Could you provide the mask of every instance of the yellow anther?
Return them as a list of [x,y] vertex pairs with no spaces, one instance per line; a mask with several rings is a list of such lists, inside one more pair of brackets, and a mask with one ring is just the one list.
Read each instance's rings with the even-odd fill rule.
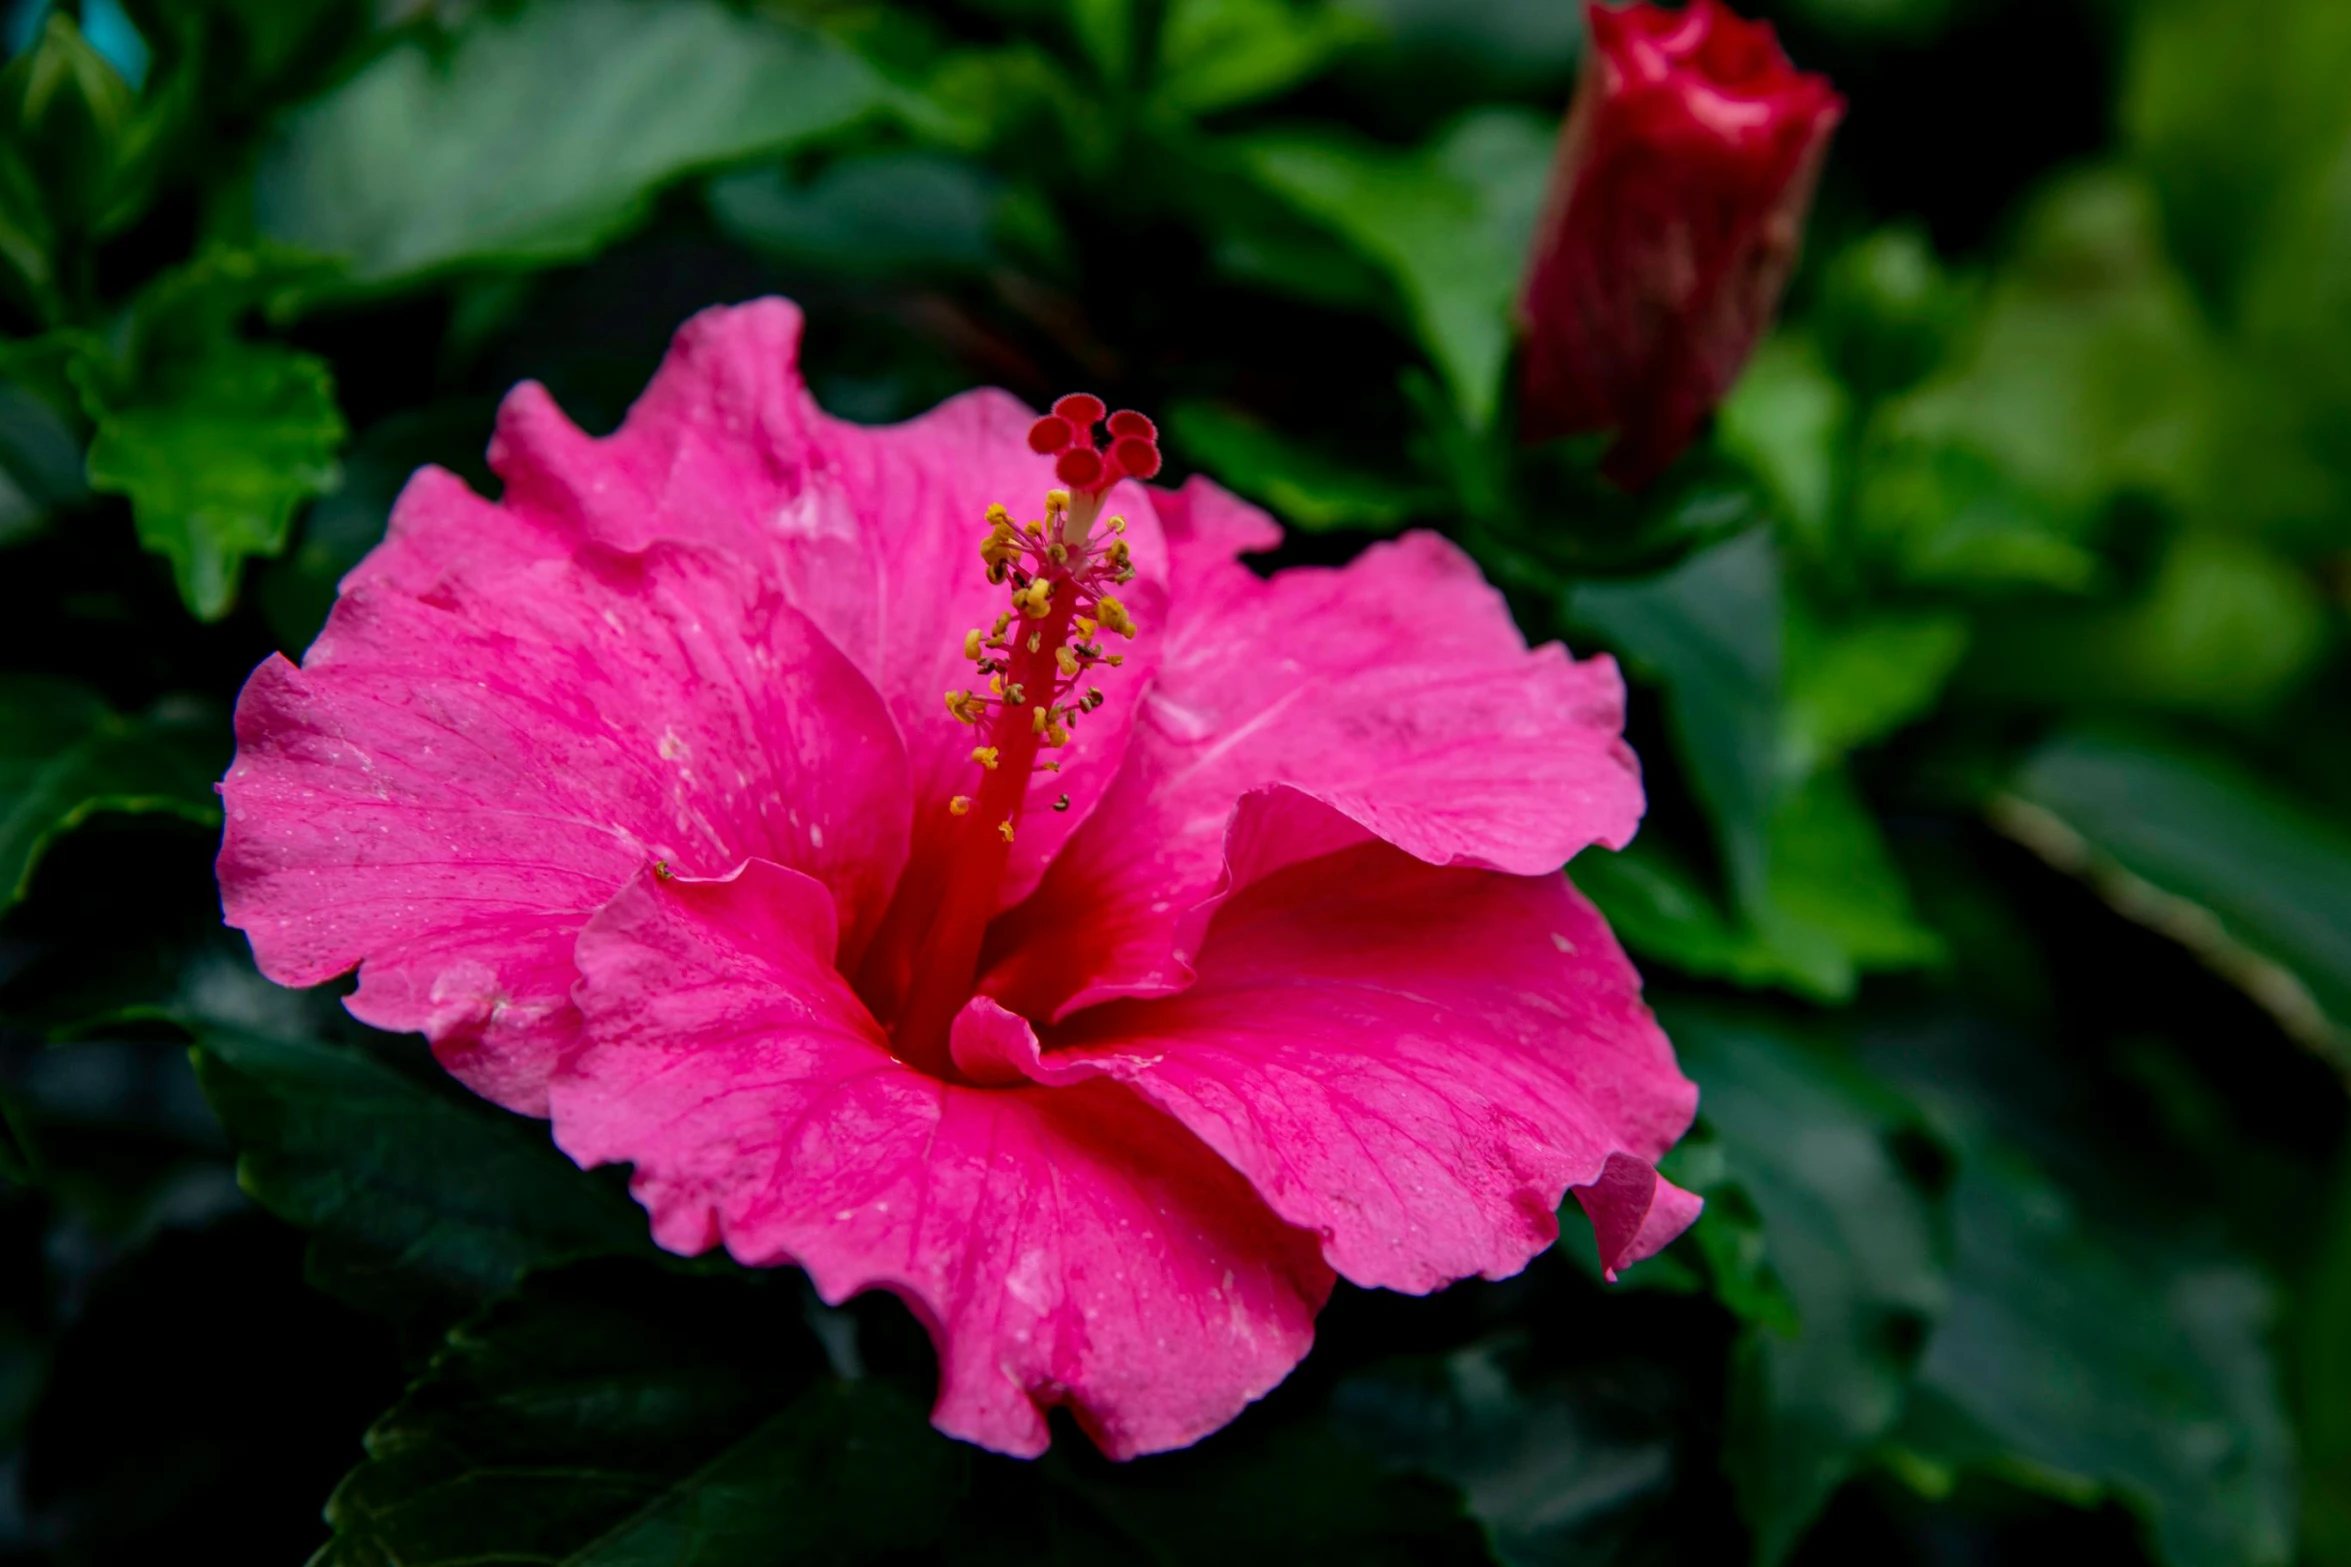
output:
[[1064,677],[1074,677],[1079,671],[1080,666],[1076,655],[1073,650],[1065,645],[1056,649],[1056,663]]
[[984,746],[975,748],[971,753],[971,759],[990,771],[996,770],[999,765],[999,750],[995,747]]
[[1026,643],[1028,651],[1033,654],[1038,653],[1041,649],[1041,632],[1032,632]]
[[1062,725],[1055,723],[1048,723],[1043,732],[1045,746],[1059,748],[1067,745],[1069,738],[1068,732]]
[[1026,702],[1025,688],[1022,683],[1014,682],[1007,687],[1004,694],[1013,705],[1020,705]]
[[1106,657],[1105,662],[1114,667],[1118,667],[1123,665],[1124,659],[1123,655],[1112,654]]
[[1068,510],[1072,500],[1070,492],[1064,489],[1054,489],[1047,492],[1045,498],[1048,509]]
[[982,657],[982,633],[976,628],[967,631],[963,646],[965,657],[976,662]]
[[1086,702],[1089,709],[1097,708],[1101,706],[1105,700],[1104,694],[1099,687],[1089,686],[1086,692]]
[[1097,607],[1097,617],[1101,625],[1129,639],[1136,635],[1136,625],[1121,602],[1111,595],[1100,595]]
[[972,693],[962,690],[950,690],[945,695],[947,709],[954,718],[967,725],[977,725],[980,716],[974,707]]
[[1123,534],[1128,526],[1126,518],[1122,515],[1111,517],[1108,525],[1109,531],[1114,535]]
[[1033,538],[1042,538],[1044,531],[1043,525],[1040,521],[1031,520],[1023,525],[1023,531]]
[[1005,693],[1005,685],[1001,674],[991,676],[988,687],[990,694],[1001,698]]
[[1048,708],[1041,706],[1032,707],[1032,732],[1038,734],[1044,734],[1048,725]]
[[1058,773],[1063,765],[1057,760],[1044,762],[1039,764],[1039,770]]
[[993,626],[991,635],[995,638],[1002,638],[1013,620],[1013,615],[1008,612],[999,614]]
[[998,824],[998,830],[1004,842],[1008,845],[1014,841],[1014,830],[1012,821],[1009,817]]
[[1048,555],[1057,564],[1066,564],[1069,557],[1068,549],[1061,543],[1056,541],[1048,545]]
[[1083,615],[1073,616],[1072,626],[1081,642],[1090,641],[1098,629],[1097,621]]
[[948,806],[951,815],[961,817],[969,814],[973,806],[972,797],[964,795],[958,795],[951,798]]
[[985,520],[993,527],[1008,527],[1011,522],[1009,510],[1003,503],[992,503],[985,509]]

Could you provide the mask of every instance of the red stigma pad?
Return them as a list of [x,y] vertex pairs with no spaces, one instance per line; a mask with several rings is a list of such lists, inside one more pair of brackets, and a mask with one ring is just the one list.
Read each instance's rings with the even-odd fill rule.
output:
[[1099,399],[1090,394],[1079,393],[1063,396],[1053,406],[1053,414],[1068,422],[1077,432],[1086,433],[1103,418],[1107,406]]
[[1075,432],[1069,422],[1057,416],[1048,415],[1037,419],[1028,432],[1027,443],[1032,450],[1040,454],[1053,454],[1069,448],[1075,438]]

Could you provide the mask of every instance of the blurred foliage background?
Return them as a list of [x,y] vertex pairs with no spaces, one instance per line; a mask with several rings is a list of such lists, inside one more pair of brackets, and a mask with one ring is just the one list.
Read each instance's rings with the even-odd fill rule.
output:
[[[1512,442],[1508,313],[1583,39],[1571,0],[90,0],[16,4],[0,96],[0,1561],[147,1562],[203,1544],[254,1562],[1258,1561],[2351,1564],[2351,657],[2351,7],[2316,0],[1778,0],[1754,7],[1851,98],[1788,310],[1703,443],[1637,501],[1592,481],[1587,452]],[[625,1193],[318,995],[275,991],[220,924],[210,869],[230,700],[256,661],[305,647],[410,469],[437,460],[477,480],[496,396],[535,376],[590,428],[609,428],[693,309],[772,290],[807,306],[811,381],[834,413],[885,421],[982,382],[1040,401],[1079,386],[1162,416],[1172,460],[1266,503],[1292,530],[1281,560],[1342,560],[1375,535],[1429,525],[1475,550],[1530,632],[1624,659],[1653,808],[1636,846],[1571,868],[1633,950],[1705,1102],[1667,1172],[1710,1198],[1697,1229],[1613,1288],[1576,1231],[1520,1278],[1416,1300],[1340,1289],[1308,1363],[1236,1426],[1187,1453],[1112,1467],[1067,1428],[1049,1459],[1021,1466],[932,1435],[927,1346],[892,1301],[826,1312],[794,1275],[660,1260]]]

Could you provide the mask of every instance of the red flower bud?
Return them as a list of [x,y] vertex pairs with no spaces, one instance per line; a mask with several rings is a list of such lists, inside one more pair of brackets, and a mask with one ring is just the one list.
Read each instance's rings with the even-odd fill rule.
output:
[[1728,390],[1766,328],[1795,261],[1821,162],[1845,104],[1824,77],[1795,70],[1767,24],[1745,22],[1718,0],[1693,0],[1684,8],[1588,6],[1590,42],[1582,81],[1566,124],[1521,303],[1521,435],[1529,441],[1600,429],[1618,432],[1603,471],[1628,488],[1646,484],[1673,461]]

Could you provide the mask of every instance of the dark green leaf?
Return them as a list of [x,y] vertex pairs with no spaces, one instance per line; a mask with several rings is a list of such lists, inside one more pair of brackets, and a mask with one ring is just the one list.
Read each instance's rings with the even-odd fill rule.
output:
[[221,820],[213,785],[227,761],[226,726],[218,713],[197,703],[164,703],[141,718],[116,715],[95,693],[68,683],[21,676],[0,679],[0,909],[26,896],[39,858],[55,838],[101,812],[164,813],[209,827]]
[[435,1083],[428,1085],[359,1047],[216,1026],[198,1028],[197,1065],[205,1092],[239,1148],[239,1179],[250,1195],[280,1217],[317,1232],[312,1269],[321,1282],[359,1305],[430,1305],[499,1293],[530,1268],[601,1254],[649,1254],[644,1217],[608,1183],[581,1172],[553,1147],[545,1123],[514,1116]]
[[975,163],[938,153],[894,151],[837,160],[807,182],[795,182],[783,167],[747,169],[715,178],[707,192],[713,215],[730,237],[791,262],[862,277],[888,273],[953,273],[978,271],[999,260],[995,239],[1002,185]]
[[63,419],[45,400],[0,380],[0,549],[40,532],[53,512],[72,507],[86,499],[81,445]]
[[691,171],[777,152],[845,128],[884,106],[884,85],[860,60],[821,35],[773,17],[747,15],[715,0],[541,0],[507,16],[485,10],[440,56],[420,40],[401,44],[325,96],[288,116],[263,157],[254,192],[261,232],[306,250],[343,258],[361,286],[393,286],[473,263],[545,264],[582,257],[635,224],[658,188]]
[[1675,1007],[1663,1014],[1683,1066],[1700,1085],[1703,1113],[1721,1145],[1724,1177],[1737,1183],[1761,1215],[1766,1252],[1799,1321],[1793,1339],[1756,1324],[1745,1331],[1735,1354],[1726,1460],[1764,1563],[1782,1561],[1834,1491],[1901,1419],[1918,1356],[1944,1299],[1944,1228],[1931,1186],[1932,1160],[1912,1110],[1852,1068],[1760,1018]]
[[1311,532],[1345,529],[1392,533],[1415,515],[1435,510],[1439,498],[1409,481],[1363,472],[1285,437],[1280,432],[1216,404],[1182,401],[1168,408],[1165,421],[1171,446],[1187,464],[1201,468],[1234,490],[1262,503],[1288,525]]
[[1765,477],[1795,538],[1816,554],[1826,549],[1839,491],[1849,400],[1845,387],[1829,374],[1816,348],[1802,337],[1784,333],[1767,342],[1750,363],[1718,413],[1721,443]]
[[2337,1176],[2327,1218],[2320,1235],[2316,1264],[2300,1301],[2296,1386],[2306,1471],[2304,1491],[2304,1544],[2313,1567],[2343,1567],[2351,1562],[2351,1159],[2345,1160]]
[[547,1276],[452,1335],[428,1374],[367,1434],[368,1459],[342,1483],[327,1507],[336,1538],[316,1560],[319,1567],[379,1567],[563,1561],[581,1567],[849,1561],[937,1542],[970,1453],[927,1430],[920,1409],[887,1385],[826,1378],[788,1275],[750,1289],[742,1279],[685,1280],[635,1268],[600,1268]]
[[1490,109],[1465,117],[1427,148],[1405,155],[1323,133],[1261,133],[1230,143],[1259,181],[1391,274],[1405,299],[1413,328],[1444,377],[1462,417],[1474,430],[1487,428],[1496,412],[1509,337],[1509,308],[1520,279],[1552,155],[1553,127],[1517,110]]
[[1994,1147],[1972,1149],[1953,1193],[1956,1239],[1951,1301],[1921,1363],[1919,1403],[1898,1439],[1908,1466],[1930,1477],[1981,1467],[2079,1502],[2111,1489],[2150,1521],[2159,1554],[2172,1567],[2268,1567],[2292,1558],[2295,1495],[2293,1446],[2267,1344],[2271,1313],[2266,1289],[2239,1265],[2117,1247],[2024,1160]]
[[1596,1567],[1640,1561],[1669,1562],[1684,1530],[1671,1511],[1681,1454],[1668,1414],[1676,1392],[1652,1366],[1631,1362],[1546,1368],[1535,1364],[1522,1339],[1485,1340],[1440,1358],[1385,1363],[1346,1380],[1333,1396],[1334,1417],[1348,1437],[1389,1464],[1438,1476],[1459,1487],[1471,1514],[1483,1525],[1495,1559],[1512,1567]]
[[1954,614],[1885,614],[1832,626],[1800,613],[1789,620],[1785,737],[1789,766],[1805,771],[1887,737],[1931,709],[1967,646],[1969,622]]
[[1566,610],[1568,620],[1593,628],[1643,673],[1670,692],[1669,717],[1694,789],[1716,823],[1732,885],[1749,900],[1760,893],[1768,872],[1768,825],[1778,774],[1784,599],[1778,555],[1767,535],[1752,534],[1697,555],[1670,573],[1641,583],[1589,583],[1574,591]]
[[2165,746],[2083,733],[2062,735],[2029,757],[1993,810],[1997,824],[2053,863],[2089,879],[2119,911],[2173,937],[2271,1011],[2287,1029],[2351,1072],[2351,836],[2225,762]]
[[2331,642],[2328,607],[2317,584],[2276,550],[2255,540],[2192,528],[2173,536],[2144,587],[2126,603],[2020,607],[1986,635],[1966,677],[1971,689],[2026,704],[2067,703],[2197,713],[2232,719],[2273,709],[2313,672]]

